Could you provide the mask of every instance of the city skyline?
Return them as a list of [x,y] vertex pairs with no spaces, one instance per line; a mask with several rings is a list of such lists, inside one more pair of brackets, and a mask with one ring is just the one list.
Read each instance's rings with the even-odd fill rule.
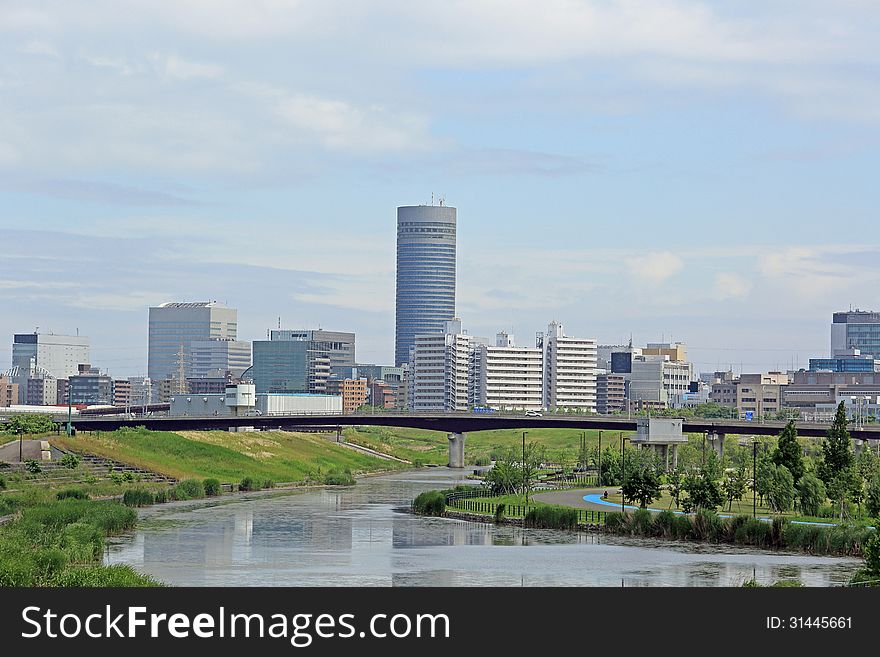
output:
[[[780,1],[742,8],[705,2],[631,2],[457,3],[449,11],[388,1],[357,8],[330,3],[231,3],[222,13],[188,2],[134,3],[124,16],[105,3],[5,3],[0,10],[1,93],[0,170],[0,335],[39,330],[91,336],[93,362],[121,377],[146,373],[146,308],[168,301],[219,299],[239,309],[241,339],[257,340],[272,326],[356,331],[360,361],[393,362],[395,207],[442,197],[458,209],[457,313],[477,336],[508,330],[524,344],[551,319],[602,343],[684,340],[697,371],[788,369],[828,353],[828,317],[848,307],[879,309],[880,247],[876,239],[877,89],[872,74],[879,16],[868,3],[801,3],[795,15]],[[0,359],[10,363],[9,341],[2,341]]]

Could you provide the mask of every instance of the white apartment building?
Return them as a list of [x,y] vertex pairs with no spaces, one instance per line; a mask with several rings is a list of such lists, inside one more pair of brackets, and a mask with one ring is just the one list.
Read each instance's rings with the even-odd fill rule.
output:
[[595,339],[585,339],[566,336],[562,325],[553,321],[549,326],[546,334],[539,334],[537,341],[543,355],[544,382],[543,405],[547,410],[562,409],[580,409],[595,412],[597,397],[597,344]]
[[671,360],[668,355],[642,355],[633,357],[632,368],[629,378],[629,399],[633,402],[642,402],[646,404],[668,407],[671,400],[688,392],[690,383],[693,379],[693,367],[691,363],[682,361]]
[[457,318],[447,322],[445,332],[417,334],[410,352],[410,363],[408,387],[408,399],[409,409],[413,411],[468,411],[468,381],[469,359],[473,338],[462,332],[461,321]]
[[469,378],[470,400],[471,406],[490,407],[498,409],[539,410],[543,407],[543,353],[539,347],[515,347],[514,336],[501,332],[496,335],[495,345],[474,344],[471,352]]

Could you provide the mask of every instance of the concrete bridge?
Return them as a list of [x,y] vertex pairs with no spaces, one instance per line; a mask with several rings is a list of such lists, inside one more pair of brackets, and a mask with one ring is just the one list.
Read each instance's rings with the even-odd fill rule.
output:
[[[308,428],[337,429],[344,426],[380,426],[425,429],[447,433],[449,444],[449,467],[464,467],[464,445],[467,432],[506,429],[526,430],[540,428],[593,429],[623,432],[636,432],[637,419],[617,416],[580,416],[550,415],[538,417],[519,415],[496,414],[486,415],[463,413],[378,413],[373,414],[327,415],[291,415],[208,417],[176,416],[156,417],[74,417],[72,423],[76,430],[110,431],[123,427],[142,426],[157,431],[206,430],[234,430],[241,427],[252,427],[256,429],[289,430]],[[779,435],[786,422],[761,422],[720,419],[696,418],[683,420],[682,431],[686,433],[705,433],[719,451],[723,450],[724,439],[728,435]],[[880,441],[880,425],[869,425],[859,428],[849,428],[850,435],[857,441]],[[797,423],[798,435],[806,437],[825,437],[830,424]],[[62,430],[66,424],[66,416],[56,418]]]

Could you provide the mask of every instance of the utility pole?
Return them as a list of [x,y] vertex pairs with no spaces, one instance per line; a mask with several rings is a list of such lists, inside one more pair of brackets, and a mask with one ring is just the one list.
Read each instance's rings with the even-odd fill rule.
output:
[[522,466],[523,488],[523,494],[525,498],[525,503],[527,507],[528,504],[528,490],[526,478],[526,437],[527,431],[522,431]]

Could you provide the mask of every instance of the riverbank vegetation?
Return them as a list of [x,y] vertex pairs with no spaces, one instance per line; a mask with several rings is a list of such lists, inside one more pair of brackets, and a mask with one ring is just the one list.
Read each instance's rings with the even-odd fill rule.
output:
[[106,537],[132,529],[136,525],[137,515],[133,510],[114,501],[97,501],[68,496],[63,499],[36,503],[20,508],[18,517],[0,527],[0,586],[157,586],[157,581],[126,566],[102,566],[101,561]]

